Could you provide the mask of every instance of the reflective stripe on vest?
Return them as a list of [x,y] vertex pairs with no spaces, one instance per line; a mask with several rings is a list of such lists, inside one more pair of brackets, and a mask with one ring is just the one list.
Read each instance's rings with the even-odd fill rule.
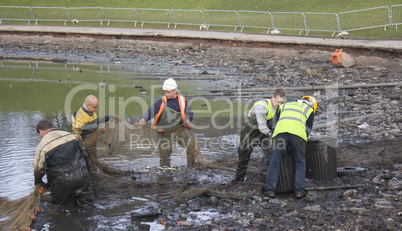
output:
[[313,111],[313,109],[309,106],[304,103],[294,102],[291,102],[284,104],[280,107],[281,113],[272,136],[273,137],[281,133],[288,133],[296,135],[302,138],[307,142],[306,123],[308,118]]
[[273,118],[274,116],[274,111],[272,109],[271,101],[266,99],[264,100],[260,100],[256,102],[250,110],[248,114],[249,118],[251,113],[251,112],[256,105],[263,105],[267,110],[267,120],[269,120]]
[[[183,121],[186,119],[185,110],[185,97],[180,95],[176,93],[176,97],[178,97],[179,107],[180,105],[180,110],[182,118],[182,122]],[[166,95],[162,97],[162,102],[160,108],[160,109],[155,117],[154,124],[153,122],[152,129],[155,129],[157,122],[164,109],[165,105],[167,101]]]

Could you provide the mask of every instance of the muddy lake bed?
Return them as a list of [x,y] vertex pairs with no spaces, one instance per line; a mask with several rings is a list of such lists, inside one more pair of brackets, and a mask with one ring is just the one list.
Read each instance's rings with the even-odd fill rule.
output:
[[[99,114],[120,114],[129,123],[135,122],[146,108],[162,94],[159,88],[165,78],[172,77],[177,80],[181,91],[191,103],[196,115],[192,125],[200,142],[206,165],[193,168],[186,168],[183,149],[177,147],[172,159],[172,168],[158,167],[158,154],[152,150],[135,149],[132,155],[124,154],[104,155],[101,159],[106,165],[129,172],[118,177],[103,178],[94,172],[92,176],[95,182],[103,182],[105,188],[97,188],[97,202],[90,208],[50,205],[45,198],[41,203],[42,210],[32,228],[36,230],[294,230],[400,230],[402,221],[401,208],[402,193],[401,112],[401,58],[394,54],[375,56],[368,51],[350,54],[358,63],[348,68],[332,66],[330,49],[305,49],[299,46],[266,48],[199,41],[185,42],[108,39],[89,37],[31,36],[1,34],[0,39],[1,122],[0,165],[1,179],[0,196],[9,200],[17,200],[29,194],[33,188],[32,159],[39,140],[34,128],[37,122],[44,117],[52,120],[58,127],[66,130],[70,128],[69,114],[82,104],[82,98],[90,92],[98,95],[101,100]],[[337,167],[352,166],[362,167],[364,171],[354,172],[349,175],[340,175],[329,181],[306,180],[311,196],[298,201],[291,192],[280,194],[274,199],[265,198],[261,195],[266,173],[261,150],[257,148],[253,153],[245,183],[231,185],[235,170],[239,130],[244,119],[243,114],[256,99],[269,96],[277,88],[285,88],[289,101],[311,93],[317,98],[319,105],[312,137],[337,137]],[[138,209],[143,213],[155,213],[148,216],[133,216]],[[100,144],[99,151],[105,150]]]

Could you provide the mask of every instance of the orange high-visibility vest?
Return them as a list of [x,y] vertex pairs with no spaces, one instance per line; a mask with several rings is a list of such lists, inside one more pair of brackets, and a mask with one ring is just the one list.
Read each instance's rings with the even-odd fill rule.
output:
[[[182,119],[183,122],[186,118],[185,111],[185,97],[180,95],[176,93],[176,95],[178,98],[178,100],[180,108]],[[167,101],[167,100],[166,96],[163,96],[162,99],[162,103],[159,111],[155,117],[154,123],[153,124],[152,129],[155,129],[157,122],[164,109],[165,105]]]

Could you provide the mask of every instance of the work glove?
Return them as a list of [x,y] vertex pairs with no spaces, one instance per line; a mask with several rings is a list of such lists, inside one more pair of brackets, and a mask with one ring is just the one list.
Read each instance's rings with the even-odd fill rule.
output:
[[140,119],[139,122],[134,123],[134,126],[142,126],[146,125],[146,123],[145,119]]
[[106,132],[107,131],[107,127],[104,127],[101,132],[102,134]]
[[183,126],[184,127],[189,129],[190,131],[191,129],[190,121],[187,119],[185,119],[182,124]]

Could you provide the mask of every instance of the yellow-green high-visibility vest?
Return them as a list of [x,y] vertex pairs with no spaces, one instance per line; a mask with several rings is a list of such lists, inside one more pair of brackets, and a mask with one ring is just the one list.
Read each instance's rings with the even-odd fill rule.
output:
[[267,114],[267,120],[269,120],[273,118],[275,114],[275,113],[272,109],[271,101],[267,99],[263,99],[265,100],[260,100],[256,102],[250,110],[248,114],[249,117],[250,115],[250,114],[253,109],[256,105],[262,105],[266,108],[268,113]]
[[288,133],[296,135],[302,138],[307,142],[306,123],[310,115],[314,111],[311,107],[304,103],[294,102],[290,102],[283,104],[280,108],[280,116],[275,127],[272,138],[281,133]]

